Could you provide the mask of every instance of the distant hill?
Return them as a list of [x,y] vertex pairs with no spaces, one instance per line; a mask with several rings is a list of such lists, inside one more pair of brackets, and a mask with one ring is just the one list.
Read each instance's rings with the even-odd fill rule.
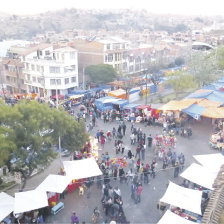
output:
[[[188,20],[183,17],[176,19],[172,19],[172,22],[169,22],[170,15],[154,15],[144,10],[140,10],[136,11],[127,9],[117,10],[94,10],[72,9],[66,9],[58,11],[29,16],[24,16],[12,15],[8,16],[0,13],[0,39],[5,39],[9,38],[30,40],[34,36],[39,33],[45,33],[45,31],[55,31],[59,33],[65,30],[81,29],[86,30],[96,30],[100,29],[111,30],[132,30],[141,31],[144,29],[152,30],[153,28],[170,32],[181,31],[188,29]],[[197,19],[199,23],[208,22],[208,19]]]

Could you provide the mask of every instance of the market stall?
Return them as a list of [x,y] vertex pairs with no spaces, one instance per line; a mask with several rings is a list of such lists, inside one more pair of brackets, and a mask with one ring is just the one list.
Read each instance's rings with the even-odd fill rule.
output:
[[206,108],[202,106],[200,106],[197,104],[193,104],[187,108],[182,110],[182,112],[183,112],[189,115],[195,119],[198,120],[200,119],[200,117],[205,110]]
[[3,192],[1,192],[0,195],[0,222],[4,219],[12,212],[13,212],[14,208],[14,198],[11,196]]
[[116,89],[118,90],[115,90],[108,92],[108,96],[110,96],[122,99],[127,99],[128,101],[129,95],[125,90],[121,89]]
[[212,148],[217,149],[221,151],[223,151],[224,149],[224,135],[223,131],[218,131],[220,132],[214,133],[210,136],[209,143]]
[[95,159],[92,157],[90,158],[80,160],[68,161],[63,161],[64,169],[67,177],[68,176],[70,179],[71,180],[77,180],[90,177],[102,175],[102,173],[98,166]]
[[115,109],[121,111],[125,105],[128,105],[130,103],[126,100],[121,100],[123,99],[112,102],[112,104],[114,108]]
[[42,190],[46,192],[51,192],[62,193],[67,187],[71,181],[69,177],[60,175],[49,174],[45,179],[36,189],[37,190]]
[[167,210],[165,214],[162,217],[157,224],[191,224],[196,223],[189,220],[185,219],[187,218],[181,217],[181,216],[174,213],[169,210]]
[[162,202],[169,204],[173,206],[176,206],[182,209],[184,209],[197,214],[201,215],[201,208],[202,192],[197,190],[190,189],[182,187],[171,182],[170,182],[168,187],[165,193],[161,199],[159,200]]
[[16,214],[31,211],[48,206],[48,200],[47,195],[45,191],[36,190],[32,190],[30,191],[15,193],[15,197],[14,212]]
[[184,170],[184,172],[180,174],[180,176],[198,185],[208,189],[213,190],[213,184],[217,176],[218,172],[213,172],[211,171],[207,168],[198,164],[194,163],[192,163],[188,168]]
[[211,171],[218,172],[223,164],[224,164],[224,156],[220,153],[216,153],[214,154],[198,155],[194,155],[193,157],[203,166],[211,170]]
[[112,110],[111,109],[113,108],[112,103],[113,102],[117,101],[118,99],[114,97],[108,96],[107,97],[103,97],[95,100],[95,104],[98,110],[102,111],[106,111],[106,109]]

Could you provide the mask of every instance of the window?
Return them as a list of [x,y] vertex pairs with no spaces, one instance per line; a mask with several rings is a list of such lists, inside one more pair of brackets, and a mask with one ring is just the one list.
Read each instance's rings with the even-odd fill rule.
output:
[[123,59],[126,60],[127,58],[127,52],[124,52],[123,55]]
[[32,81],[35,82],[36,82],[36,77],[32,77]]
[[64,54],[65,53],[61,54],[62,61],[64,61]]
[[41,66],[41,72],[44,72],[44,66]]
[[41,78],[37,78],[38,83],[41,83],[42,79]]
[[113,60],[113,54],[109,54],[108,57],[108,62],[112,62]]
[[39,51],[40,56],[42,56],[42,51]]
[[27,76],[27,80],[29,80],[30,82],[31,78],[31,77],[28,73]]
[[8,66],[9,65],[5,64],[5,70],[8,70]]
[[104,61],[107,62],[108,60],[108,56],[106,54],[105,57]]
[[68,84],[69,82],[69,78],[65,78],[64,81],[65,84]]
[[31,66],[31,70],[34,71],[35,71],[35,65],[32,64]]
[[48,56],[50,55],[50,51],[48,49],[46,52],[45,50],[45,55]]
[[71,82],[74,83],[76,82],[76,77],[71,77]]
[[107,50],[110,50],[110,44],[107,44]]
[[49,69],[50,69],[50,73],[60,73],[60,67],[50,66]]
[[37,71],[40,72],[40,67],[41,66],[37,65]]
[[70,57],[71,61],[73,59],[75,59],[75,52],[70,52]]
[[29,63],[26,63],[26,67],[25,65],[26,69],[29,69]]
[[[55,85],[58,84],[56,85],[61,85],[61,79],[50,79],[50,85]],[[56,82],[57,80],[57,84]]]
[[55,79],[50,79],[50,85],[55,85],[56,84]]
[[113,49],[120,49],[120,44],[113,44]]

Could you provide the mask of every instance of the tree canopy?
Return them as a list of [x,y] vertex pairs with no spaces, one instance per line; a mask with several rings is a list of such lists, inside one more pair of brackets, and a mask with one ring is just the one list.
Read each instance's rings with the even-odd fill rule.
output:
[[[22,101],[12,107],[4,104],[0,104],[0,165],[6,164],[11,171],[21,172],[24,183],[27,177],[29,177],[36,168],[41,167],[46,167],[56,155],[55,151],[51,147],[57,144],[58,136],[60,135],[62,143],[68,150],[73,151],[80,150],[84,145],[88,139],[88,133],[86,135],[84,123],[78,122],[64,111],[51,108],[46,104],[40,104],[35,101],[28,102],[26,101]],[[12,157],[19,161],[12,165],[10,161]]]
[[189,89],[195,88],[197,86],[192,75],[186,73],[181,71],[177,71],[177,72],[167,74],[167,79],[166,83],[172,87],[176,94],[183,92]]
[[211,83],[219,78],[220,74],[218,73],[217,72],[218,67],[217,60],[215,56],[215,52],[210,52],[210,53],[198,51],[193,53],[190,59],[189,59],[187,64],[189,72],[194,76],[194,79],[198,86],[201,87],[204,85],[210,84]]
[[94,65],[88,66],[85,70],[85,74],[89,76],[92,82],[99,84],[103,84],[114,81],[116,79],[117,75],[116,71],[115,70],[111,65],[104,64],[100,64],[98,65]]

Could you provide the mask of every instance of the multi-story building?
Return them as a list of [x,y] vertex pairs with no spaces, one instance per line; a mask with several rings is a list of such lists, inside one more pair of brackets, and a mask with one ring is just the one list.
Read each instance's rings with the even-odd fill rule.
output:
[[2,86],[4,82],[4,84],[3,88],[9,93],[11,94],[20,93],[26,93],[26,86],[24,82],[24,78],[23,69],[24,66],[20,59],[7,58],[3,58],[2,63],[2,75],[1,73],[2,81]]
[[48,96],[48,97],[56,95],[56,89],[58,92],[58,94],[64,95],[78,86],[78,61],[77,50],[73,48],[69,47],[60,48],[54,49],[53,45],[42,44],[34,47],[24,49],[14,48],[10,49],[9,55],[19,58],[24,65],[23,73],[24,75],[24,83],[26,86],[26,91],[29,93],[36,93],[40,96]]
[[128,41],[125,41],[119,38],[111,37],[112,38],[102,39],[94,39],[94,36],[92,39],[84,40],[82,39],[74,40],[71,45],[75,47],[78,50],[79,54],[79,63],[80,73],[86,67],[90,65],[103,64],[107,64],[111,65],[120,73],[126,71],[127,64],[127,52],[129,48],[129,44]]
[[149,56],[152,49],[152,46],[147,45],[141,46],[135,48],[131,48],[129,42],[117,37],[112,37],[114,38],[100,39],[85,40],[81,39],[76,40],[71,44],[79,51],[79,65],[80,71],[79,69],[80,79],[81,79],[83,73],[83,69],[90,65],[104,64],[108,64],[112,66],[118,73],[123,74],[132,74],[142,72],[146,67],[146,61]]

